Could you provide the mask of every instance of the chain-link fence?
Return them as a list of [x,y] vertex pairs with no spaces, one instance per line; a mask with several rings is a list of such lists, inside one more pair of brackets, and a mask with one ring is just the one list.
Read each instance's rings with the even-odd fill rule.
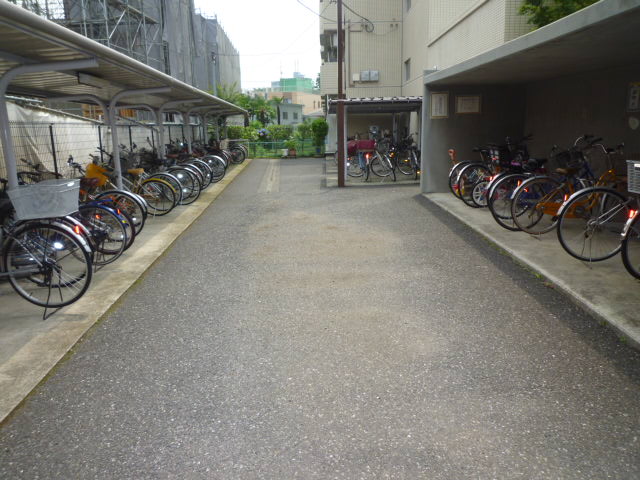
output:
[[[71,170],[67,162],[71,158],[82,165],[91,162],[91,155],[98,155],[102,161],[107,161],[108,157],[103,151],[112,152],[112,143],[109,127],[89,122],[62,123],[10,122],[10,128],[19,170],[29,171],[35,165],[41,164],[40,168],[65,175],[71,175]],[[150,150],[158,147],[159,142],[158,129],[151,126],[132,124],[130,125],[117,125],[119,143],[129,150],[145,148]],[[169,124],[163,126],[165,144],[185,141],[191,128],[191,139],[196,142],[206,141],[205,132],[202,126],[192,125]],[[0,177],[6,178],[6,165],[2,150],[0,150]]]

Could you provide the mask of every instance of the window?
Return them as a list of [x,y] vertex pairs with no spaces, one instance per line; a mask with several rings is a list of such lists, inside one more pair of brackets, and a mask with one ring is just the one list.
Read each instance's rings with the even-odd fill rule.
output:
[[404,63],[404,77],[405,82],[408,82],[411,78],[411,59],[407,59]]
[[294,120],[298,120],[298,114],[297,112],[293,112],[293,118]]
[[288,118],[288,112],[284,111],[286,112],[282,112],[282,118],[283,120],[287,120]]

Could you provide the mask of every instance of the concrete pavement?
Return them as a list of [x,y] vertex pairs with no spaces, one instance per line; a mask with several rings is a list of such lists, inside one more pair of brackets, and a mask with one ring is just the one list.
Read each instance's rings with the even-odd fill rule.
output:
[[17,295],[7,282],[0,283],[0,301],[2,305],[0,324],[0,423],[55,366],[92,326],[102,318],[135,283],[139,278],[205,210],[251,161],[231,166],[223,180],[205,190],[197,201],[186,207],[178,207],[168,215],[149,219],[136,242],[119,260],[97,272],[87,293],[78,301],[43,321],[43,309],[27,302]]
[[0,429],[0,478],[184,478],[263,479],[284,478],[373,478],[416,479],[506,478],[569,479],[637,478],[640,474],[638,433],[640,429],[640,355],[571,301],[420,194],[417,185],[388,185],[342,189],[325,188],[322,166],[314,159],[254,161],[105,317]]

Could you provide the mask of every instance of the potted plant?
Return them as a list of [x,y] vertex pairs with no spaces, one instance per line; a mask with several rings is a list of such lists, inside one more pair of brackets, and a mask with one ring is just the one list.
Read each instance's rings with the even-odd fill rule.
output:
[[284,143],[285,148],[286,146],[287,152],[287,156],[292,157],[296,157],[297,153],[296,148],[297,148],[297,144],[296,140],[292,139],[287,139]]

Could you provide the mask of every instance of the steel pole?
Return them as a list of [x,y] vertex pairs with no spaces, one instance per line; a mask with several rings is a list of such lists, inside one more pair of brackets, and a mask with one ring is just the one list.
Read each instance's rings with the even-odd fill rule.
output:
[[338,187],[345,187],[346,171],[345,144],[345,114],[343,101],[345,97],[344,92],[343,70],[344,52],[343,8],[343,0],[337,0],[337,17],[338,39],[338,101],[337,105],[338,153]]

